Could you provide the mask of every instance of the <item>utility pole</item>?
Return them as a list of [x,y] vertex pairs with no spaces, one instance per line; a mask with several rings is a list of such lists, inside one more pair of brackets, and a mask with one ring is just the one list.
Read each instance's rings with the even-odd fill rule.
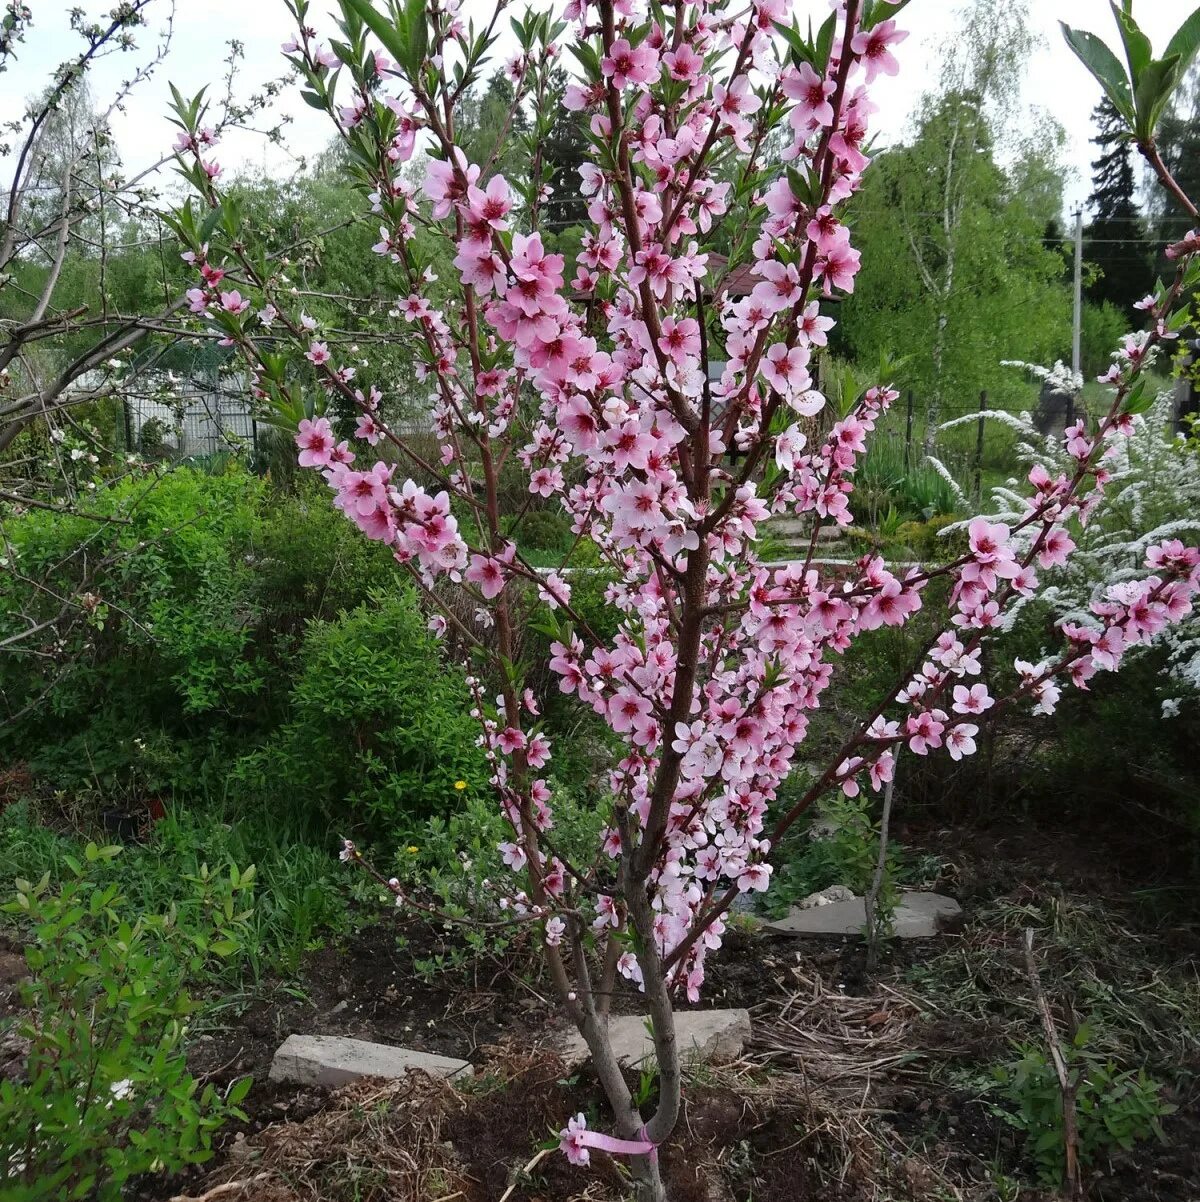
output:
[[974,462],[974,495],[977,502],[982,501],[982,486],[981,482],[986,420],[985,416],[988,406],[988,398],[986,390],[980,392],[979,403],[979,416],[977,420],[977,438]]
[[909,389],[907,395],[907,406],[904,463],[905,474],[907,474],[910,468],[914,413],[914,401],[913,390]]
[[1082,262],[1083,240],[1083,213],[1082,206],[1075,211],[1074,243],[1073,320],[1072,368],[1076,374],[1081,373],[1081,331],[1082,309]]
[[[1072,369],[1077,378],[1081,377],[1081,332],[1082,310],[1082,260],[1083,238],[1083,209],[1081,204],[1075,212],[1074,247],[1073,312]],[[1072,424],[1074,419],[1074,392],[1068,404],[1067,425]]]

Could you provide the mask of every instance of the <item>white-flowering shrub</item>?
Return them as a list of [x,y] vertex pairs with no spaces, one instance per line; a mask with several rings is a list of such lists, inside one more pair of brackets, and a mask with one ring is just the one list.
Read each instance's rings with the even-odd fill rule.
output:
[[[1057,623],[1086,620],[1090,603],[1114,582],[1137,577],[1148,547],[1169,537],[1187,540],[1200,530],[1200,455],[1186,448],[1173,431],[1172,393],[1164,390],[1146,412],[1134,418],[1134,433],[1114,446],[1106,465],[1112,476],[1105,506],[1091,515],[1087,525],[1072,533],[1079,547],[1065,565],[1047,573],[1047,586],[1033,599],[1021,599],[1005,614],[1002,629],[1013,629],[1030,603],[1049,608]],[[1193,614],[1138,650],[1142,655],[1152,646],[1166,650],[1165,671],[1175,696],[1163,702],[1163,717],[1175,716],[1183,703],[1200,697],[1200,616]],[[1006,424],[1020,426],[1022,437],[1016,451],[1022,463],[1068,466],[1061,438],[1040,436],[1027,413],[1018,416],[1003,414]],[[1018,522],[1028,506],[1020,491],[1023,481],[1014,479],[992,491],[996,520]]]

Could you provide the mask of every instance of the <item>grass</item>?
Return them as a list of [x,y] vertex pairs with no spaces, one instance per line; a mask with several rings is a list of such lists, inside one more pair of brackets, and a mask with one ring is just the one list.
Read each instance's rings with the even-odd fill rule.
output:
[[[106,868],[106,878],[117,882],[138,912],[165,913],[188,892],[187,877],[196,874],[204,863],[214,870],[255,865],[257,874],[253,914],[244,952],[230,967],[240,976],[257,985],[269,974],[294,975],[304,953],[317,946],[329,933],[347,930],[351,922],[348,899],[350,885],[338,866],[335,837],[303,825],[287,815],[262,812],[227,817],[212,809],[188,809],[175,805],[149,830],[145,842],[130,842]],[[0,813],[0,855],[9,881],[19,876],[36,880],[46,873],[57,879],[64,854],[79,855],[88,841],[111,842],[100,832],[63,831],[46,823],[33,802],[20,801]]]
[[1046,994],[1078,1022],[1087,1022],[1093,1034],[1093,1047],[1122,1065],[1141,1067],[1164,1078],[1175,1078],[1200,1041],[1200,983],[1189,960],[1174,958],[1157,937],[1140,930],[1130,914],[1091,895],[1057,892],[1022,900],[1002,897],[975,915],[961,942],[941,955],[912,968],[908,975],[932,1013],[989,1031],[997,1051],[1016,1043],[1040,1043],[1041,1035],[1021,949],[1022,930],[1035,930],[1035,949]]

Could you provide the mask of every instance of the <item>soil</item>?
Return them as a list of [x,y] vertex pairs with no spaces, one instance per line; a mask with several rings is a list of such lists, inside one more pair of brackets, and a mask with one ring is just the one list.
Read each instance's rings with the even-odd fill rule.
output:
[[274,1052],[290,1033],[349,1036],[455,1056],[478,1064],[485,1048],[520,1026],[537,1028],[554,1009],[522,983],[506,966],[475,964],[463,971],[446,971],[431,977],[419,974],[415,962],[446,953],[454,944],[423,924],[386,921],[366,926],[340,943],[321,948],[306,959],[298,983],[276,982],[226,1025],[202,1035],[193,1055],[192,1069],[220,1081],[251,1073],[257,1081],[265,1080]]
[[[883,1198],[999,1202],[994,1173],[1033,1181],[1021,1138],[969,1082],[1012,1053],[1008,1020],[1014,1005],[999,972],[1020,973],[1013,935],[973,921],[973,915],[1002,901],[1016,908],[1054,896],[1110,907],[1113,922],[1138,937],[1165,966],[1195,974],[1200,955],[1195,889],[1170,852],[1126,831],[940,829],[911,824],[897,836],[911,847],[935,850],[942,862],[938,886],[960,897],[969,918],[963,932],[925,941],[893,941],[869,977],[861,939],[805,939],[734,928],[709,966],[704,1006],[750,1008],[756,1034],[744,1060],[731,1067],[699,1070],[687,1084],[681,1121],[660,1155],[673,1202],[873,1202]],[[455,934],[389,918],[308,956],[296,983],[277,982],[243,1010],[225,1009],[222,1024],[201,1033],[188,1058],[197,1077],[223,1085],[249,1073],[256,1080],[244,1104],[249,1119],[222,1131],[216,1161],[183,1176],[145,1181],[137,1197],[157,1201],[243,1179],[252,1184],[217,1197],[272,1202],[453,1198],[458,1202],[599,1202],[627,1197],[618,1168],[602,1154],[584,1171],[539,1148],[577,1111],[605,1126],[604,1097],[586,1069],[568,1077],[548,1045],[560,1020],[528,954],[507,964],[481,958],[423,977],[415,964],[453,951]],[[424,1100],[401,1105],[401,1084],[370,1095],[276,1086],[266,1080],[272,1055],[291,1032],[346,1035],[463,1057],[477,1067],[474,1082],[458,1089],[426,1081]],[[1092,1167],[1088,1182],[1091,1202],[1190,1202],[1200,1197],[1200,1048],[1192,1045],[1175,1066],[1168,1095],[1179,1109],[1164,1122],[1167,1143],[1146,1142]],[[959,953],[977,977],[973,1013],[925,1006],[914,979]],[[15,948],[0,943],[0,1013],[23,966]],[[851,1063],[847,1078],[821,1074],[826,1052],[829,1064]],[[1037,1202],[1054,1196],[1027,1188],[1004,1199]],[[800,1039],[786,1026],[809,1001]],[[358,1161],[375,1165],[370,1174],[346,1173]],[[273,1174],[268,1184],[254,1183],[261,1168]],[[616,1008],[637,1009],[630,994]]]

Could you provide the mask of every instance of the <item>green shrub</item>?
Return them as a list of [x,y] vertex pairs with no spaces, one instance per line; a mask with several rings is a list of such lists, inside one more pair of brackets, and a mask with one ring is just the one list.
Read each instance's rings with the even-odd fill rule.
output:
[[177,738],[203,734],[233,713],[244,721],[259,712],[271,692],[273,675],[255,652],[255,634],[260,615],[254,596],[252,567],[247,559],[263,498],[263,484],[239,469],[215,476],[183,468],[152,482],[130,480],[95,493],[94,510],[120,520],[107,527],[67,514],[32,511],[4,523],[18,571],[0,578],[0,636],[18,628],[23,613],[42,615],[48,602],[39,581],[53,596],[94,598],[90,621],[72,624],[48,656],[0,655],[0,694],[9,713],[22,716],[0,728],[0,754],[29,760],[36,774],[65,789],[91,785],[123,792],[139,769],[137,739],[162,730]]
[[234,787],[242,786],[271,806],[291,807],[298,798],[322,811],[347,834],[365,823],[377,834],[399,829],[408,821],[451,806],[457,779],[480,785],[487,777],[482,753],[474,746],[479,730],[469,715],[470,698],[460,673],[439,661],[436,640],[427,632],[414,590],[406,586],[394,594],[377,593],[370,602],[329,621],[317,621],[309,626],[299,653],[300,668],[288,700],[288,719],[260,749],[242,758],[233,770]]
[[967,549],[967,537],[965,531],[943,535],[942,530],[960,520],[953,513],[943,513],[932,517],[924,523],[919,551],[923,559],[937,561],[951,561]]
[[72,877],[55,893],[46,874],[36,883],[18,880],[16,900],[3,908],[31,928],[26,957],[31,976],[21,991],[30,1013],[19,1029],[30,1044],[26,1080],[0,1082],[0,1160],[6,1202],[91,1198],[116,1202],[129,1178],[151,1171],[172,1171],[210,1159],[213,1133],[230,1117],[245,1118],[236,1107],[251,1084],[246,1077],[221,1098],[211,1084],[203,1089],[187,1071],[183,1045],[193,1004],[184,987],[208,960],[236,953],[248,915],[241,907],[253,884],[253,869],[221,875],[198,873],[189,902],[162,915],[146,915],[129,906],[116,884],[96,885],[91,878],[93,866],[116,855],[120,849],[87,845],[84,860],[64,859]]
[[[1087,1050],[1088,1028],[1081,1026],[1074,1040],[1063,1048],[1068,1070],[1076,1084],[1076,1108],[1079,1162],[1090,1165],[1117,1148],[1128,1151],[1138,1142],[1154,1137],[1164,1141],[1161,1120],[1177,1108],[1161,1099],[1161,1086],[1143,1071],[1119,1070],[1114,1063]],[[1001,1100],[996,1112],[1007,1122],[1025,1134],[1027,1150],[1043,1184],[1053,1187],[1061,1184],[1066,1163],[1061,1089],[1053,1066],[1039,1047],[1021,1046],[1017,1060],[993,1069],[996,1090]]]
[[1113,350],[1121,344],[1121,340],[1130,328],[1129,318],[1110,302],[1097,303],[1085,302],[1082,308],[1081,321],[1081,371],[1085,380],[1090,380],[1105,372],[1110,365]]
[[365,538],[333,507],[330,489],[310,473],[299,474],[290,492],[268,495],[255,541],[254,581],[256,599],[270,638],[287,644],[276,651],[280,657],[300,644],[306,623],[313,619],[329,619],[364,602],[372,591],[393,589],[401,577],[388,547]]
[[[6,520],[5,529],[22,573],[0,576],[0,638],[21,628],[21,613],[38,609],[38,591],[29,581],[45,578],[56,594],[73,597],[85,589],[98,600],[91,621],[73,626],[64,646],[46,657],[0,655],[0,706],[21,717],[0,727],[0,760],[27,761],[38,785],[133,808],[171,795],[209,800],[222,794],[229,764],[265,745],[281,754],[305,732],[316,732],[324,763],[314,772],[288,773],[317,811],[327,813],[367,777],[375,804],[385,790],[417,796],[418,809],[434,796],[418,776],[449,757],[439,739],[437,706],[406,753],[404,723],[422,717],[424,697],[442,694],[437,657],[388,549],[368,541],[334,508],[321,482],[298,479],[294,493],[279,493],[229,459],[200,468],[178,468],[153,482],[123,483],[97,492],[88,504],[121,522],[107,528],[68,514],[34,511]],[[352,633],[336,648],[338,614],[362,605],[372,593],[406,599],[389,632],[377,619],[372,640],[379,654],[363,655],[351,649]],[[403,686],[387,683],[375,704],[393,633],[401,645]],[[356,764],[347,776],[329,768],[339,758]],[[321,673],[305,667],[317,649],[324,655]],[[453,765],[442,768],[436,789],[459,772]],[[412,695],[414,705],[397,704],[398,686]],[[446,738],[464,736],[462,724],[446,728]],[[383,780],[393,763],[402,773],[394,782]],[[334,678],[344,681],[344,694],[335,699]],[[378,674],[356,681],[357,671]]]
[[523,544],[541,550],[565,552],[570,549],[574,537],[571,530],[571,522],[563,511],[548,509],[530,511],[523,516],[517,529],[519,541]]

